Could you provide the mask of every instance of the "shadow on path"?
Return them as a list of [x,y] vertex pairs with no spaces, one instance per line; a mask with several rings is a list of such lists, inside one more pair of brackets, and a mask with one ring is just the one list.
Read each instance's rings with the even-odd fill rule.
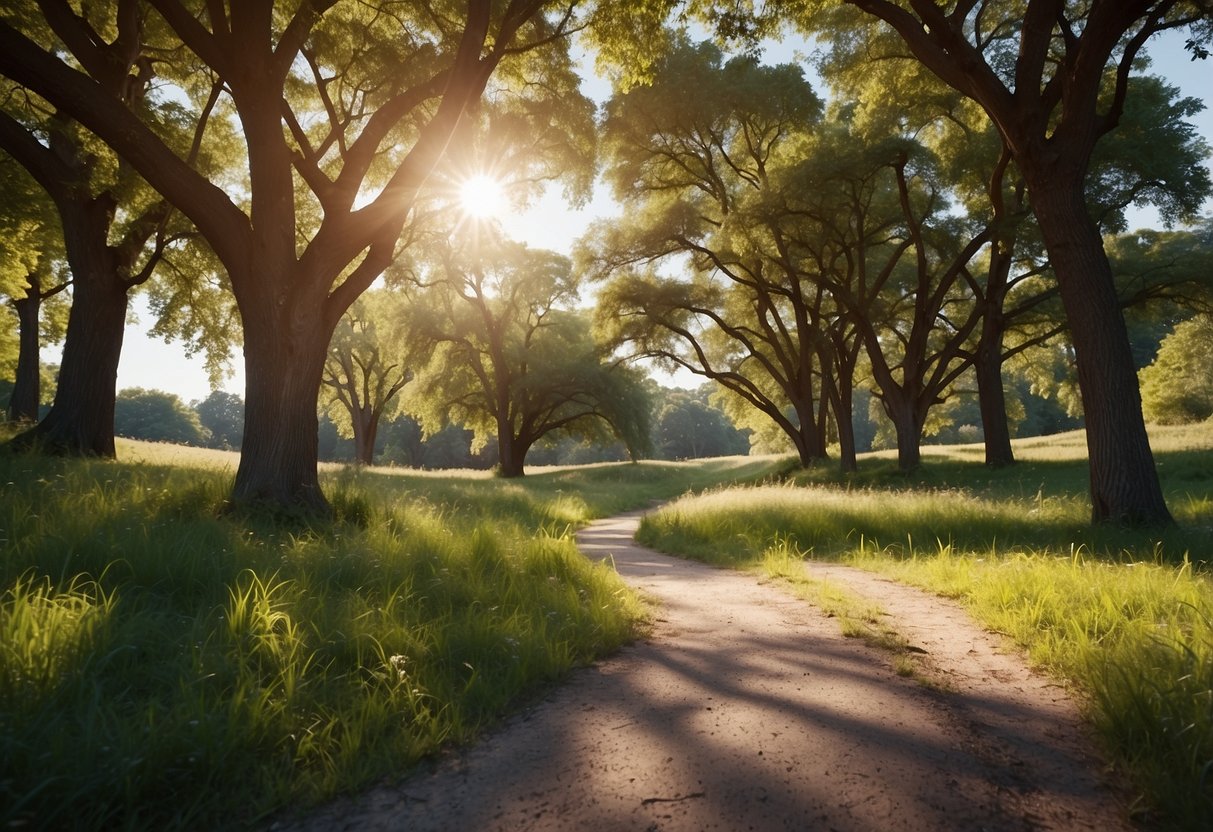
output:
[[[658,602],[652,638],[574,675],[542,703],[512,718],[476,746],[443,759],[434,770],[325,808],[291,829],[478,830],[1106,830],[1127,829],[1116,798],[1101,786],[1069,712],[1021,696],[993,676],[985,687],[972,680],[989,674],[956,675],[956,693],[935,692],[894,674],[885,655],[839,635],[839,627],[812,607],[748,575],[665,556],[632,543],[639,513],[598,521],[578,535],[579,546],[592,558],[610,558],[623,578]],[[921,636],[969,646],[980,632],[963,619],[949,619],[944,632]],[[1049,735],[1060,730],[1063,741],[1052,747]]]

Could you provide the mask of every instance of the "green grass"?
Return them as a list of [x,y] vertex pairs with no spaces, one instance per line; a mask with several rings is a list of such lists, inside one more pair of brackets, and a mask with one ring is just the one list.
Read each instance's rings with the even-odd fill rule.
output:
[[787,560],[800,554],[871,568],[963,601],[980,621],[1023,644],[1033,660],[1069,682],[1082,694],[1092,721],[1117,766],[1129,775],[1140,795],[1134,812],[1152,828],[1213,829],[1213,526],[1213,423],[1151,433],[1167,500],[1180,526],[1160,532],[1089,526],[1082,438],[1072,434],[1050,440],[1035,439],[1016,446],[1022,462],[1010,469],[991,472],[982,466],[979,446],[932,450],[922,470],[907,477],[884,455],[863,460],[859,474],[844,478],[825,467],[796,475],[782,485],[727,489],[680,500],[645,520],[639,537],[649,545],[722,564],[793,572]]
[[648,464],[539,472],[520,482],[463,474],[427,475],[332,468],[323,474],[336,519],[310,528],[277,525],[263,517],[223,514],[236,457],[220,453],[123,442],[121,463],[0,454],[0,828],[158,829],[245,828],[286,807],[299,808],[400,773],[446,744],[465,742],[558,677],[633,638],[644,616],[640,603],[611,570],[578,556],[569,530],[588,519],[716,483],[762,476],[771,460],[722,460],[686,465]]

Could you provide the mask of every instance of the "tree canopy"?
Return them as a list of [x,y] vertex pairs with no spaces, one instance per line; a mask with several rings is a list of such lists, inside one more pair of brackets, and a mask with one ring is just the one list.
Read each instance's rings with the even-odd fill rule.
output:
[[[195,226],[225,268],[241,318],[246,368],[246,425],[233,499],[315,511],[327,507],[317,479],[317,398],[329,338],[345,310],[391,263],[410,213],[466,114],[475,107],[499,66],[503,86],[541,99],[570,88],[553,80],[568,74],[565,36],[577,24],[572,3],[530,0],[371,4],[340,2],[289,4],[260,0],[192,5],[172,0],[87,7],[79,14],[63,1],[9,5],[0,22],[0,73],[31,90],[93,132]],[[209,131],[195,130],[196,148],[174,146],[140,103],[123,96],[114,84],[153,65],[152,55],[174,67],[183,99],[172,102],[190,123],[201,126],[211,120],[235,124],[247,168],[213,175],[195,162],[216,140]]]
[[347,310],[332,337],[323,378],[328,406],[327,411],[341,435],[355,441],[355,457],[361,464],[372,465],[378,427],[382,418],[398,410],[400,400],[399,393],[413,376],[407,356],[408,342],[402,329],[406,319],[402,298],[385,290],[373,290],[362,296]]
[[527,453],[539,440],[557,432],[584,438],[618,437],[637,455],[648,447],[650,407],[638,371],[621,364],[592,339],[587,316],[573,308],[579,288],[568,259],[553,252],[533,249],[502,239],[481,245],[447,249],[410,305],[409,322],[416,355],[429,355],[407,392],[406,408],[418,416],[428,435],[454,422],[474,430],[474,450],[495,438],[503,476],[522,476]]

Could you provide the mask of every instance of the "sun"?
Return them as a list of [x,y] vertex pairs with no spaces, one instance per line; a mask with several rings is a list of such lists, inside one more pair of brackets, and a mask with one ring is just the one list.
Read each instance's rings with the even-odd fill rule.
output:
[[505,208],[504,190],[501,181],[487,174],[476,174],[463,181],[459,188],[459,203],[464,214],[472,218],[485,219],[499,217]]

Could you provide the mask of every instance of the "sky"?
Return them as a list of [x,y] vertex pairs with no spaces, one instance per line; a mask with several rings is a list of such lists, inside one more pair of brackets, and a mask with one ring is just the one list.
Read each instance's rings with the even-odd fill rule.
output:
[[[132,387],[154,388],[174,393],[187,403],[203,399],[212,391],[200,357],[188,358],[180,342],[166,342],[146,335],[152,320],[141,297],[135,299],[126,333],[117,382],[119,390]],[[574,242],[594,220],[620,214],[620,207],[610,196],[606,187],[599,185],[588,205],[574,210],[565,203],[558,187],[549,191],[525,211],[510,214],[502,219],[504,229],[510,237],[534,246],[569,253]],[[1213,59],[1194,62],[1183,48],[1183,35],[1169,33],[1152,40],[1148,53],[1152,61],[1151,72],[1166,79],[1184,95],[1205,101],[1206,107],[1192,122],[1208,144],[1213,147]],[[232,355],[231,375],[222,382],[223,389],[243,395],[242,357],[238,350]],[[796,60],[797,43],[773,44],[765,59],[773,63]],[[600,102],[609,91],[606,82],[587,71],[582,91]],[[1130,228],[1161,227],[1156,211],[1147,210],[1130,211]],[[44,360],[57,361],[53,350],[48,350]],[[676,378],[671,381],[677,384],[695,383],[689,379]],[[1207,203],[1205,213],[1213,212],[1213,199]],[[1213,170],[1213,158],[1205,162]]]

